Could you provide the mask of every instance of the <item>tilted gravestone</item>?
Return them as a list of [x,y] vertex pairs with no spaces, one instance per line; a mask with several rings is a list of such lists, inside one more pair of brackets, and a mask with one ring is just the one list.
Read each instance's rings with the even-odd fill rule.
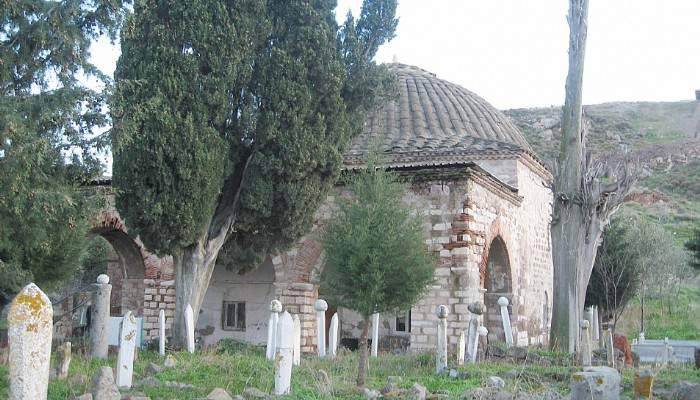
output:
[[479,302],[469,304],[468,309],[471,313],[471,317],[469,323],[467,332],[466,353],[467,360],[471,363],[476,362],[477,349],[477,345],[479,337],[478,333],[479,323],[479,317],[483,314],[484,308],[483,304]]
[[294,324],[291,315],[285,311],[279,319],[278,328],[276,335],[277,349],[275,359],[275,386],[274,393],[277,395],[289,394],[290,390],[291,377],[293,361],[293,344]]
[[120,333],[120,342],[117,360],[116,377],[116,383],[118,387],[131,388],[133,376],[133,365],[136,343],[135,344],[136,334],[136,321],[131,311],[127,311],[123,318]]
[[7,319],[8,323],[9,365],[9,380],[10,388],[9,399],[14,400],[34,399],[41,400],[47,398],[47,394],[50,369],[50,358],[53,327],[53,310],[49,298],[34,283],[30,283],[19,292],[10,305]]
[[438,318],[437,327],[437,336],[436,359],[436,373],[439,374],[446,370],[448,358],[447,353],[447,317],[449,313],[447,305],[439,305],[436,311],[436,314]]
[[513,338],[511,326],[510,318],[508,310],[509,300],[505,297],[499,297],[498,302],[500,309],[502,320],[505,337],[506,344],[509,348],[513,346]]

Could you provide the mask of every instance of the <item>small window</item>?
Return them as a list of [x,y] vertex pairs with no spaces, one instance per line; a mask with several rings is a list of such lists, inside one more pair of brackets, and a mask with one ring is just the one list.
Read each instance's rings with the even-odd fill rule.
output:
[[408,311],[397,314],[395,321],[395,331],[398,332],[407,332],[405,333],[411,332],[411,312],[409,309]]
[[244,302],[224,302],[223,304],[222,329],[232,331],[245,331],[246,326],[245,321],[246,311]]

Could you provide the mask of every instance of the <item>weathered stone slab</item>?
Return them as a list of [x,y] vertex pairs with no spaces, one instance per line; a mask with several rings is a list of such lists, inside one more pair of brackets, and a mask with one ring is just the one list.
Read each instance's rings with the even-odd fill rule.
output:
[[291,315],[285,311],[282,315],[279,320],[276,342],[278,346],[275,358],[275,386],[274,393],[278,395],[290,394],[291,377],[293,361],[293,344],[294,324]]
[[571,384],[571,400],[619,400],[620,396],[620,375],[616,369],[608,367],[585,367],[583,372],[577,372],[573,374]]
[[90,344],[91,354],[92,358],[107,359],[108,353],[108,323],[110,315],[110,298],[112,287],[109,283],[109,277],[104,274],[100,274],[94,286],[94,290],[92,299],[91,316]]
[[462,330],[458,338],[457,347],[457,365],[463,365],[465,360],[465,345],[466,347],[465,338],[465,334],[463,330]]
[[498,304],[500,308],[501,315],[505,337],[507,347],[513,346],[513,336],[511,326],[510,318],[508,310],[509,300],[505,297],[500,297],[498,300]]
[[[581,327],[581,334],[580,353],[581,365],[586,367],[592,365],[592,349],[590,333],[590,320],[585,320],[580,321]],[[590,313],[590,317],[592,320],[592,310]]]
[[116,380],[117,387],[131,388],[133,376],[133,365],[135,350],[136,326],[136,321],[131,311],[127,311],[124,316],[121,328],[119,350],[117,359]]
[[66,379],[68,375],[69,368],[72,357],[72,346],[71,342],[65,342],[56,348],[56,355],[55,359],[56,363],[55,368],[55,375],[56,379]]
[[92,380],[91,391],[93,400],[121,400],[121,395],[115,383],[112,368],[108,367],[100,367],[96,372]]
[[53,309],[49,298],[34,283],[30,283],[21,290],[13,300],[10,306],[7,318],[8,323],[9,365],[9,379],[10,389],[9,398],[13,400],[34,399],[46,399],[49,379],[51,345],[53,329]]
[[447,306],[443,305],[439,305],[436,311],[436,314],[438,318],[437,327],[436,365],[436,373],[439,374],[447,369],[447,363],[448,359],[447,352],[447,317],[449,313]]

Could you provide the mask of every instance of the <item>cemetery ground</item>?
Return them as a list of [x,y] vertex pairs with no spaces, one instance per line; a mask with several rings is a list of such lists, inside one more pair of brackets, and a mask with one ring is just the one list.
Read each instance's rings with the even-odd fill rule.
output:
[[[506,382],[504,390],[514,393],[526,394],[524,399],[555,399],[568,393],[571,374],[581,369],[569,356],[536,349],[529,349],[526,360],[520,362],[506,358],[501,361],[486,361],[457,367],[450,377],[449,373],[435,375],[435,357],[434,353],[393,355],[385,354],[370,359],[366,387],[380,391],[385,387],[389,376],[401,377],[398,388],[410,388],[415,382],[422,385],[437,399],[460,399],[471,390],[488,386],[489,376],[499,376]],[[183,399],[204,398],[215,388],[224,388],[232,396],[241,394],[249,400],[255,392],[270,393],[274,385],[274,363],[266,359],[264,347],[250,346],[231,341],[223,341],[217,348],[207,349],[191,354],[185,352],[171,353],[176,362],[174,367],[164,368],[164,358],[155,351],[140,351],[134,366],[136,387],[122,394],[141,394],[154,399]],[[364,395],[355,387],[358,353],[342,350],[335,359],[305,356],[299,367],[295,367],[292,377],[291,395],[279,397],[293,399],[365,399]],[[117,356],[111,355],[108,360],[90,360],[84,356],[74,354],[66,380],[52,380],[49,386],[49,400],[68,400],[90,391],[91,377],[100,366],[115,366]],[[653,387],[668,390],[678,381],[700,383],[700,371],[692,366],[674,366],[660,369]],[[622,368],[623,396],[631,396],[634,368]],[[3,365],[0,369],[0,398],[8,398],[8,369]],[[319,370],[325,371],[329,379],[325,380]],[[449,365],[456,365],[453,354]],[[151,364],[158,366],[159,371],[155,371]]]

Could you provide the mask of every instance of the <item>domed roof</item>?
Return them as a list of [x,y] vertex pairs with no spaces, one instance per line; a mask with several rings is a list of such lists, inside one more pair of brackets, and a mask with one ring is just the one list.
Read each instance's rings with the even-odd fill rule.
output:
[[344,155],[346,167],[363,164],[370,148],[377,148],[391,166],[448,165],[473,160],[485,155],[497,155],[518,154],[524,151],[531,153],[531,149],[523,135],[507,117],[479,96],[457,85],[438,78],[433,74],[417,67],[395,63],[389,66],[397,76],[399,92],[398,99],[387,102],[366,119],[362,134],[354,139]]

